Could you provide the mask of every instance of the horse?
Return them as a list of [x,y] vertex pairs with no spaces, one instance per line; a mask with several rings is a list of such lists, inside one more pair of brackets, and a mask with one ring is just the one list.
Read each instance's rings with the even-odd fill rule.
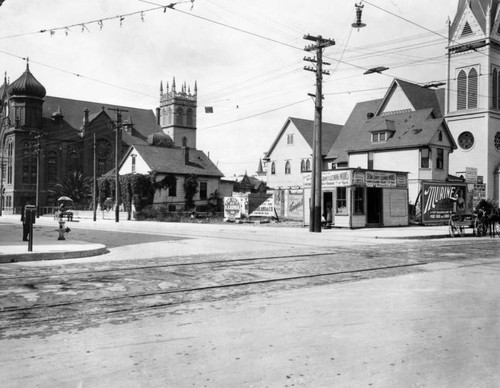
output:
[[497,230],[496,224],[499,223],[500,225],[500,209],[498,208],[492,207],[485,212],[485,217],[487,232],[491,238],[494,238]]

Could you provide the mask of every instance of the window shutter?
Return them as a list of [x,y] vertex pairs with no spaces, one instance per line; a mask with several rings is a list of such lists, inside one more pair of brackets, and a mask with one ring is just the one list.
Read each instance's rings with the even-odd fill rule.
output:
[[472,68],[469,73],[468,86],[468,104],[467,108],[470,109],[477,108],[478,96],[477,97],[478,91],[478,75],[476,69]]
[[459,73],[457,80],[457,109],[460,110],[466,109],[466,101],[467,77],[465,71],[461,70]]
[[492,80],[492,108],[494,109],[498,109],[498,73],[496,68],[493,69]]

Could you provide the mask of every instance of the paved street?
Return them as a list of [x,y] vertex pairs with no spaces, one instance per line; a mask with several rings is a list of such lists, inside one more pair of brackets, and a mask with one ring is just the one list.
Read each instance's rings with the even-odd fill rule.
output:
[[[0,323],[2,347],[0,384],[9,387],[32,386],[51,387],[84,386],[99,387],[167,386],[172,387],[230,387],[433,386],[496,386],[500,364],[498,311],[500,270],[499,239],[479,238],[416,240],[381,240],[341,231],[310,234],[302,229],[195,225],[153,225],[149,223],[98,224],[91,231],[83,221],[71,231],[95,243],[110,243],[110,254],[82,259],[2,264],[0,289],[1,301]],[[40,222],[39,233],[51,232]],[[145,235],[132,230],[139,227]]]

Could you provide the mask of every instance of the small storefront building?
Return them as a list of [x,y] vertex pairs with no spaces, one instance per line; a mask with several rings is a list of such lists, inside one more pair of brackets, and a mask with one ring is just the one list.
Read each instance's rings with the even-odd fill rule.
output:
[[[385,226],[405,226],[409,225],[408,202],[408,172],[402,172],[379,170],[371,170],[355,168],[347,168],[322,172],[322,215],[325,221],[335,227],[354,228]],[[308,225],[310,221],[311,184],[312,174],[306,174],[304,178],[304,224]]]

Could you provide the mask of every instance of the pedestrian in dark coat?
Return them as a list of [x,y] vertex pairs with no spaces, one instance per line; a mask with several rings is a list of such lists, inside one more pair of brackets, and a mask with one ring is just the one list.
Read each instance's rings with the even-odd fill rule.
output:
[[30,233],[30,227],[29,223],[25,222],[25,206],[27,205],[31,205],[30,201],[27,201],[25,205],[22,206],[21,217],[21,221],[23,224],[23,241],[28,241],[29,231]]

